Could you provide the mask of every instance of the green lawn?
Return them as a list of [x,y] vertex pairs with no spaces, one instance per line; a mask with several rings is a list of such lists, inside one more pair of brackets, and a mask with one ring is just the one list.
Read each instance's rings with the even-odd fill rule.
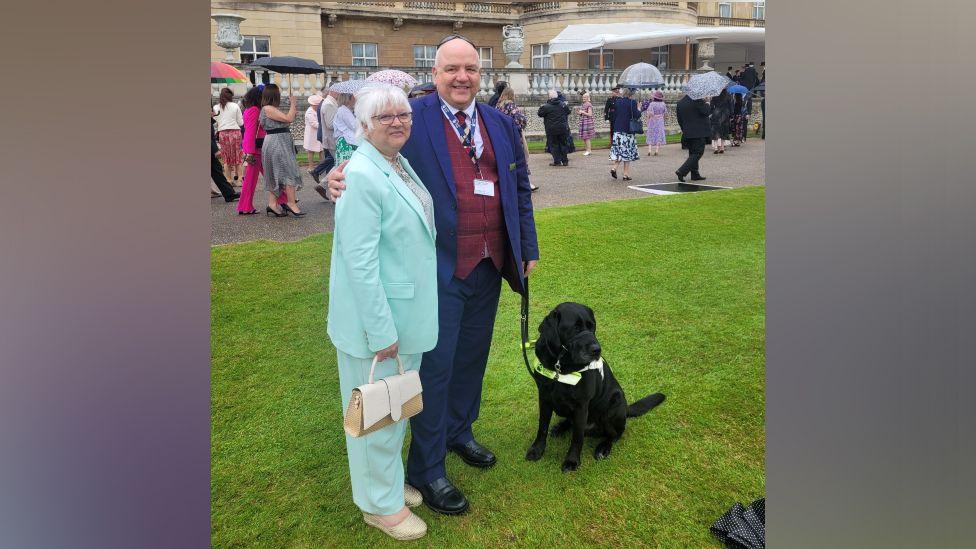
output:
[[[611,546],[720,547],[707,531],[710,524],[737,500],[746,504],[764,493],[764,190],[758,186],[735,190],[655,197],[540,210],[536,215],[543,260],[532,280],[532,330],[552,306],[571,299],[593,307],[605,354],[630,401],[659,390],[667,395],[666,402],[645,416],[629,421],[626,433],[608,460],[597,462],[592,457],[594,442],[588,439],[579,472],[562,474],[560,468],[569,438],[552,439],[541,462],[525,462],[524,454],[534,435],[537,421],[536,393],[519,354],[517,295],[503,290],[476,435],[497,453],[500,463],[487,471],[472,469],[451,454],[447,471],[471,500],[471,511],[463,517],[442,517],[422,507],[418,512],[430,525],[426,543],[434,547],[574,547],[586,544]],[[218,247],[212,249],[212,538],[214,546],[311,547],[394,546],[389,538],[364,524],[351,499],[343,433],[335,355],[325,330],[327,276],[332,235],[322,235],[294,243],[259,242]]]

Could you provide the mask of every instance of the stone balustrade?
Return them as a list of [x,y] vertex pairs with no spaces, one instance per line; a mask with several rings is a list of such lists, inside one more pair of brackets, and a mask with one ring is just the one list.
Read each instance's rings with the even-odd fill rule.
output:
[[[496,82],[500,80],[512,82],[512,75],[524,75],[528,83],[528,89],[515,89],[518,96],[538,97],[545,96],[550,88],[571,92],[587,90],[595,97],[607,95],[616,83],[621,70],[575,69],[521,69],[499,68],[482,70],[479,97],[485,98],[492,94]],[[427,82],[431,80],[430,68],[410,66],[406,67],[327,66],[324,73],[307,75],[283,75],[261,69],[239,68],[255,82],[275,83],[281,87],[283,96],[288,96],[290,81],[294,86],[294,96],[306,97],[336,82],[352,79],[363,79],[373,72],[387,68],[398,69],[410,74],[420,82]],[[679,92],[681,85],[696,71],[664,71],[665,85],[661,88],[666,94]],[[217,97],[222,84],[211,84],[211,96]]]
[[[609,134],[609,123],[603,120],[603,106],[621,71],[615,70],[537,69],[483,69],[478,99],[485,102],[492,94],[496,82],[500,80],[512,82],[512,75],[524,74],[528,77],[529,86],[528,90],[517,90],[516,103],[522,107],[528,121],[525,133],[531,138],[544,135],[542,120],[536,114],[538,107],[544,103],[549,89],[558,89],[563,91],[571,107],[579,106],[581,102],[579,91],[589,91],[596,115],[596,129],[599,135]],[[364,78],[369,74],[385,68],[393,68],[407,72],[423,83],[431,80],[430,69],[421,67],[385,67],[331,66],[325,68],[325,73],[310,75],[292,75],[295,96],[299,98],[298,107],[301,112],[308,107],[306,98],[319,90],[336,82],[356,78]],[[675,133],[679,131],[674,114],[674,104],[683,95],[679,87],[697,71],[663,71],[665,84],[662,88],[669,109],[666,118],[666,133]],[[257,82],[277,83],[282,89],[282,99],[288,96],[289,76],[240,66],[242,71]],[[304,129],[304,118],[298,115],[291,129],[297,143],[301,142]],[[224,84],[211,84],[211,104],[215,103]],[[570,127],[575,135],[578,128],[578,115],[574,107],[570,116]],[[755,103],[750,123],[761,121],[758,98]],[[247,86],[243,85],[233,85],[238,99]],[[649,97],[650,91],[638,91],[638,99]]]

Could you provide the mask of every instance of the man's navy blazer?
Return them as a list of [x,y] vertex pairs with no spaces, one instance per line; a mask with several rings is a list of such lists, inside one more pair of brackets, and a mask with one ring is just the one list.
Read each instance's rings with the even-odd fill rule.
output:
[[[411,100],[413,119],[411,135],[401,150],[430,193],[434,205],[438,278],[441,285],[449,283],[455,271],[457,260],[457,192],[446,139],[458,139],[453,131],[446,133],[440,99],[436,92]],[[525,153],[518,131],[508,116],[485,104],[477,103],[476,108],[494,149],[499,179],[500,198],[511,256],[502,273],[514,291],[522,293],[523,261],[539,260],[539,253]]]

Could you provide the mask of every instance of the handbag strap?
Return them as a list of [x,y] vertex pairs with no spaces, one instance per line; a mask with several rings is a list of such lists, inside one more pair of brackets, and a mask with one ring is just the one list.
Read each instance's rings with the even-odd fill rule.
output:
[[[374,384],[374,374],[375,368],[378,362],[378,356],[374,355],[369,375],[369,384]],[[399,374],[402,375],[405,373],[400,356],[397,353],[396,358]]]

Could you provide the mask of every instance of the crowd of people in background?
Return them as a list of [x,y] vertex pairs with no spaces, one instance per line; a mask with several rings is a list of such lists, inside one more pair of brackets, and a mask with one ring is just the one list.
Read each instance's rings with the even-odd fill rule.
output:
[[[295,193],[302,188],[302,175],[296,157],[290,127],[295,120],[296,104],[293,96],[289,95],[289,110],[279,110],[280,91],[275,84],[258,84],[247,91],[239,107],[230,88],[223,88],[211,113],[212,155],[212,179],[227,203],[239,200],[237,211],[240,216],[258,214],[253,201],[259,177],[263,176],[268,199],[266,215],[303,217]],[[750,62],[737,69],[729,65],[726,75],[732,82],[745,88],[746,92],[732,93],[727,89],[714,97],[696,100],[685,96],[676,105],[676,117],[680,127],[682,149],[688,150],[688,157],[675,173],[682,183],[689,174],[694,182],[706,178],[699,173],[699,162],[708,143],[714,154],[724,154],[728,147],[740,147],[747,139],[754,98],[752,90],[765,81],[765,62],[760,63],[760,71]],[[604,105],[603,116],[610,126],[609,171],[613,179],[632,180],[631,164],[639,159],[637,135],[646,134],[647,156],[658,156],[666,140],[665,123],[668,109],[663,92],[657,89],[638,103],[634,89],[614,87]],[[356,96],[323,90],[308,97],[308,107],[305,112],[303,148],[306,152],[307,172],[316,183],[315,190],[328,201],[328,190],[321,182],[321,176],[350,157],[359,145],[358,125],[355,113]],[[552,167],[569,167],[569,156],[576,148],[569,121],[571,109],[563,91],[552,89],[537,112],[543,123],[547,153],[552,155]],[[517,103],[514,90],[507,82],[498,81],[487,103],[512,119],[527,155],[529,148],[525,133],[529,120]],[[592,141],[596,136],[596,114],[589,91],[580,91],[580,105],[575,107],[578,118],[577,136],[585,146],[583,157],[592,154]],[[435,92],[433,83],[422,83],[410,90],[408,97],[412,99]],[[765,138],[765,96],[761,103],[764,120],[761,134]],[[239,179],[243,179],[240,193],[233,191]]]

